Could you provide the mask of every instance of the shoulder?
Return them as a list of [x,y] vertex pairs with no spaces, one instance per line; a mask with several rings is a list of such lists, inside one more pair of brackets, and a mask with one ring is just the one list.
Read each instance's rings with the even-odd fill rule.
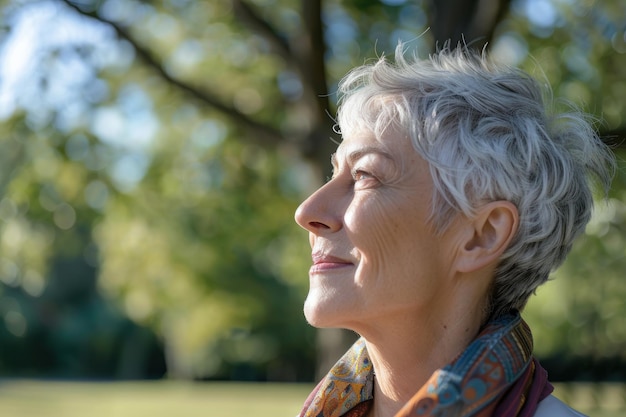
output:
[[550,395],[540,402],[536,411],[533,417],[586,417],[585,415],[574,410],[558,399],[552,395]]

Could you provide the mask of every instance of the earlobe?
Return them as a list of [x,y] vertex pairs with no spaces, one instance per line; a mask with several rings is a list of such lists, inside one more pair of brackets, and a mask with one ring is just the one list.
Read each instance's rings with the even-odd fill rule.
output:
[[473,272],[497,262],[502,254],[507,249],[517,230],[519,221],[519,215],[515,205],[507,201],[495,201],[482,206],[469,225],[469,231],[460,254],[458,269],[462,272]]

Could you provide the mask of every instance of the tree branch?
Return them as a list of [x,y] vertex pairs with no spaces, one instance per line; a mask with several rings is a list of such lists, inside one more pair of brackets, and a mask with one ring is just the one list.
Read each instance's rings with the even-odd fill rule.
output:
[[496,29],[507,13],[509,11],[511,0],[478,0],[474,14],[468,21],[467,30],[468,42],[476,40],[478,50],[484,46],[491,47],[491,42]]
[[485,45],[490,45],[495,30],[498,24],[504,17],[508,11],[511,0],[431,0],[429,4],[431,9],[431,19],[430,24],[435,40],[440,45],[447,41],[451,41],[451,46],[455,47],[459,42],[466,43],[468,47],[481,50]]
[[284,139],[282,133],[278,130],[272,127],[254,120],[250,118],[233,107],[225,104],[211,92],[205,91],[196,86],[178,79],[170,75],[152,52],[134,39],[128,30],[116,23],[103,18],[95,12],[89,12],[81,9],[80,7],[68,0],[60,0],[65,4],[82,15],[96,20],[113,28],[119,38],[123,39],[130,43],[134,48],[139,59],[146,65],[151,68],[162,78],[168,83],[184,93],[192,97],[205,105],[211,107],[227,116],[237,124],[255,132],[255,134],[251,137],[259,139],[266,145],[274,145],[280,142]]
[[243,21],[248,28],[253,30],[256,32],[269,42],[275,53],[276,53],[288,62],[295,64],[291,51],[288,44],[271,25],[258,14],[249,4],[242,0],[232,0],[233,8],[235,15],[239,20]]
[[305,55],[301,57],[303,69],[308,76],[307,79],[318,98],[318,104],[324,113],[328,107],[328,100],[327,95],[328,89],[326,73],[325,57],[326,53],[326,43],[324,37],[324,31],[322,19],[322,0],[302,0],[302,15],[305,20],[304,25],[306,30],[307,46]]
[[326,52],[326,45],[322,17],[322,0],[301,0],[301,15],[304,20],[303,30],[299,40],[297,51],[305,89],[305,99],[313,106],[315,128],[311,130],[306,138],[306,142],[303,149],[305,154],[317,162],[319,166],[326,167],[330,166],[327,162],[328,155],[332,153],[336,145],[329,137],[333,135],[332,126],[332,121],[328,115],[329,105],[325,58]]
[[333,135],[332,130],[332,122],[327,114],[329,105],[325,58],[326,48],[322,16],[322,0],[301,0],[300,12],[302,25],[299,31],[291,37],[290,44],[245,0],[232,0],[233,8],[237,17],[248,29],[257,33],[269,42],[276,54],[284,59],[298,74],[303,86],[303,96],[299,102],[308,109],[307,115],[311,118],[310,127],[302,133],[299,149],[305,158],[315,161],[317,165],[328,170],[330,166],[327,162],[328,156],[334,151],[335,145],[329,136]]

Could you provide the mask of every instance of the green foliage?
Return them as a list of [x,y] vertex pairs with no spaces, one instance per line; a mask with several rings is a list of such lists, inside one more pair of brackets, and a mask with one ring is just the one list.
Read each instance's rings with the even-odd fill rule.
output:
[[[79,319],[88,313],[85,301],[99,290],[132,320],[153,330],[164,341],[170,375],[187,378],[310,379],[313,356],[312,330],[302,320],[301,306],[304,295],[307,245],[292,219],[303,179],[299,160],[287,151],[278,152],[242,140],[243,132],[218,115],[192,101],[140,65],[132,63],[132,51],[104,33],[105,42],[63,43],[44,50],[32,76],[44,79],[43,87],[15,104],[26,109],[16,113],[3,123],[4,190],[1,204],[2,284],[26,293],[37,306],[49,302],[68,311],[68,333],[55,326],[57,338],[66,333],[79,342],[94,334],[108,344],[119,344],[114,331],[108,337],[93,321]],[[281,63],[256,50],[258,42],[239,33],[224,2],[197,8],[187,21],[172,17],[171,12],[186,13],[166,2],[160,7],[134,5],[123,17],[151,30],[136,32],[138,38],[158,51],[168,70],[192,83],[203,83],[219,97],[232,98],[234,107],[245,114],[255,114],[261,120],[280,121],[267,103],[280,101],[276,79]],[[7,290],[2,301],[9,336],[33,344],[39,318],[28,314],[12,302],[17,297]],[[72,65],[96,72],[69,80],[55,72]],[[58,98],[51,86],[58,83],[79,87]],[[47,5],[48,13],[67,14],[61,7]],[[80,362],[80,355],[75,351],[66,360]],[[117,315],[103,320],[114,328]],[[50,348],[59,355],[68,344]],[[11,19],[20,8],[5,11]],[[194,41],[197,36],[211,41]]]
[[[584,358],[592,361],[596,369],[586,369],[579,377],[601,379],[620,379],[622,371],[618,365],[626,360],[623,349],[626,333],[622,323],[626,308],[623,301],[626,297],[626,281],[623,277],[623,272],[626,268],[626,255],[624,251],[626,244],[626,200],[624,176],[625,161],[621,159],[612,193],[607,200],[599,200],[593,217],[583,237],[578,240],[565,264],[554,274],[553,280],[539,289],[536,297],[531,300],[525,314],[534,330],[537,354],[547,357],[558,355],[580,360]],[[602,364],[615,364],[612,369],[600,369]]]
[[499,26],[499,35],[494,46],[494,51],[510,58],[513,64],[517,64],[539,78],[544,79],[553,88],[555,97],[567,99],[598,117],[604,124],[598,128],[605,132],[625,126],[626,103],[623,99],[626,89],[626,8],[623,2],[615,1],[604,2],[600,5],[587,1],[570,2],[529,0],[525,2],[514,2],[510,17]]
[[[61,317],[53,352],[70,351],[68,339],[84,341],[110,356],[127,337],[121,335],[131,319],[137,335],[149,327],[165,346],[169,374],[176,377],[299,380],[311,378],[315,353],[312,329],[305,324],[300,310],[307,286],[306,269],[310,261],[306,234],[293,223],[293,213],[300,199],[320,182],[328,164],[330,119],[317,108],[328,97],[332,115],[334,85],[350,68],[376,56],[392,54],[399,38],[423,56],[432,48],[427,5],[404,1],[326,1],[323,5],[325,88],[319,88],[319,76],[306,59],[306,28],[317,16],[305,16],[293,0],[256,0],[245,3],[275,32],[269,35],[258,28],[259,21],[242,14],[237,1],[152,1],[109,0],[102,2],[3,2],[3,26],[6,30],[1,68],[7,68],[0,97],[0,284],[1,343],[39,343],[35,336],[44,318],[35,312],[51,304]],[[606,121],[598,126],[608,135],[626,126],[626,77],[623,4],[615,0],[592,6],[579,2],[521,0],[512,3],[510,14],[500,23],[491,50],[496,58],[526,68],[551,84],[556,96],[564,96]],[[621,169],[608,205],[600,207],[589,230],[568,261],[525,311],[536,332],[538,352],[549,357],[561,352],[598,358],[620,356],[626,337],[618,319],[624,315],[622,270],[626,179]],[[14,40],[28,25],[32,49],[15,47]],[[72,353],[64,363],[76,362],[79,355]],[[545,17],[532,12],[548,6]]]

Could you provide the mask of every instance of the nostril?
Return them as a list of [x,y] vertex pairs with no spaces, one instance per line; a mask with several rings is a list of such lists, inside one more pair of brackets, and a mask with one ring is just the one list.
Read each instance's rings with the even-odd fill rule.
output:
[[329,229],[330,227],[324,223],[313,221],[314,222],[309,222],[309,224],[312,228],[321,229],[319,228]]

